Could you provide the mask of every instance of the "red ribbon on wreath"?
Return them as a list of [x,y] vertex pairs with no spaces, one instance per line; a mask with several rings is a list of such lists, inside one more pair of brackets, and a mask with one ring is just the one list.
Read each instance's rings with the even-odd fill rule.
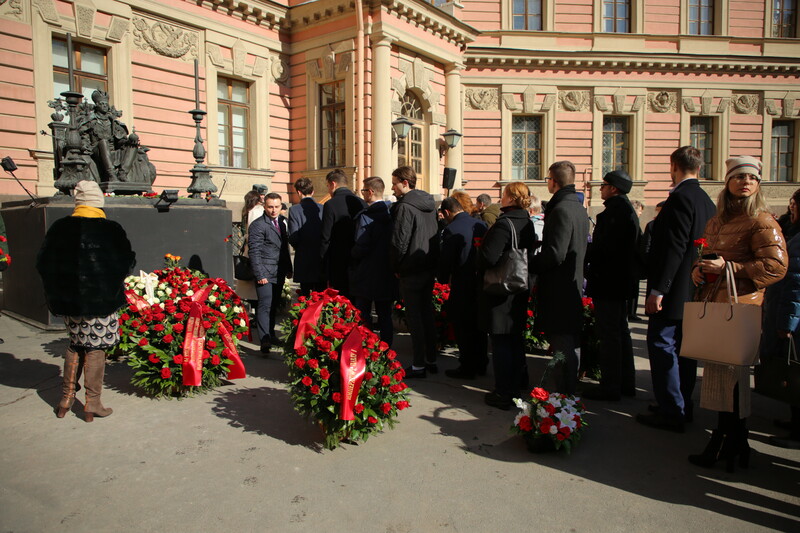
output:
[[190,307],[183,347],[183,356],[182,373],[184,386],[200,386],[202,383],[202,363],[203,347],[205,343],[205,330],[202,325],[202,306],[196,302],[191,302]]
[[299,321],[294,346],[295,351],[304,344],[305,340],[314,332],[314,328],[321,314],[324,305],[329,300],[325,298],[320,298],[318,301],[311,304],[303,311]]
[[362,346],[363,338],[359,328],[355,327],[347,337],[341,347],[340,354],[340,372],[341,376],[340,385],[342,397],[339,419],[344,420],[355,420],[354,410],[366,368],[366,357]]

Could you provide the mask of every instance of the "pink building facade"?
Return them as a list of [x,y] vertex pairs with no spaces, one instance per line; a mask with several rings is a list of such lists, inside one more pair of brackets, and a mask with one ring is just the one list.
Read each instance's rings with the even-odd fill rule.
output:
[[[543,199],[549,198],[544,179],[549,163],[566,158],[574,162],[589,208],[601,205],[598,186],[606,170],[624,167],[636,181],[631,196],[652,205],[665,197],[669,186],[669,154],[680,145],[696,144],[706,155],[704,186],[714,198],[724,176],[724,160],[731,155],[751,154],[764,160],[765,189],[776,209],[781,208],[800,182],[800,87],[800,48],[797,1],[677,0],[467,0],[430,3],[418,0],[225,1],[11,0],[0,5],[0,113],[0,156],[12,156],[20,168],[16,175],[40,195],[54,194],[52,140],[38,132],[49,131],[52,110],[47,104],[67,87],[65,34],[73,36],[76,88],[88,96],[95,87],[105,89],[127,125],[134,126],[159,174],[154,189],[186,189],[193,160],[194,123],[187,111],[194,109],[194,59],[200,61],[200,104],[208,113],[202,129],[216,186],[234,206],[255,182],[292,198],[291,182],[303,176],[314,179],[319,198],[325,195],[324,175],[333,168],[345,168],[355,189],[366,176],[378,175],[388,182],[395,166],[409,163],[419,172],[422,188],[441,196],[443,168],[456,168],[456,188],[499,198],[502,183],[522,179]],[[23,192],[10,177],[0,177],[0,196],[7,199]],[[391,123],[402,116],[412,123],[408,137],[397,138]],[[441,135],[452,128],[463,135],[460,144],[448,148]]]

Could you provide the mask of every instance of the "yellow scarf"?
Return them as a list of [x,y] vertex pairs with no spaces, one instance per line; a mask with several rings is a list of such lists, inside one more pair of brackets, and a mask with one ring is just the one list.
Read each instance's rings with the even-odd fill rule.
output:
[[74,210],[72,216],[90,218],[106,218],[106,215],[103,209],[84,205],[77,205]]

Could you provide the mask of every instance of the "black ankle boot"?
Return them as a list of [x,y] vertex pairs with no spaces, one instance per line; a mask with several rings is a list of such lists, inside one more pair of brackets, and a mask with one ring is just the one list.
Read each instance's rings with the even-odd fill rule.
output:
[[719,429],[714,429],[710,439],[702,454],[688,455],[688,461],[695,465],[706,468],[711,468],[722,456],[722,450],[726,441],[730,439]]

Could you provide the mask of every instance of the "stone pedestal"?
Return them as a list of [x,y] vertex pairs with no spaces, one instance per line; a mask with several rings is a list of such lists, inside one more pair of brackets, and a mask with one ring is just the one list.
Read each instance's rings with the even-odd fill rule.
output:
[[[167,210],[158,210],[155,206],[159,198],[129,197],[107,197],[105,211],[108,219],[119,222],[125,230],[136,254],[135,274],[142,270],[149,272],[164,266],[164,255],[168,253],[182,257],[181,264],[205,272],[212,277],[220,277],[233,284],[231,243],[224,240],[231,234],[232,214],[223,200],[210,201],[181,198]],[[71,215],[75,204],[71,197],[54,197],[44,199],[35,207],[30,207],[30,201],[8,202],[2,204],[2,215],[6,225],[13,264],[3,274],[5,301],[4,311],[37,326],[49,329],[64,327],[61,318],[52,316],[46,307],[42,283],[35,266],[36,257],[48,228],[59,218]]]

